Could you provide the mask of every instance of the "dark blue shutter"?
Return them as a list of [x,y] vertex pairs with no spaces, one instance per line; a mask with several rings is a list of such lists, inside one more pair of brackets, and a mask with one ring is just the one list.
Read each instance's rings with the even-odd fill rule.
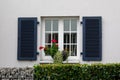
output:
[[22,17],[18,18],[18,60],[36,60],[37,46],[37,18],[20,18]]
[[102,21],[101,17],[83,17],[83,60],[86,61],[100,61],[102,58],[101,59],[102,55]]

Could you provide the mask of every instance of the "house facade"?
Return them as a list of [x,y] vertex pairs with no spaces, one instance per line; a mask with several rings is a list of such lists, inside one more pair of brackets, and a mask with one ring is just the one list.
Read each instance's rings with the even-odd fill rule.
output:
[[85,0],[31,0],[1,0],[0,3],[0,66],[3,67],[12,67],[17,66],[15,67],[33,66],[34,64],[45,63],[52,63],[52,58],[44,53],[44,51],[39,49],[40,46],[47,46],[47,47],[51,46],[51,41],[52,39],[56,39],[60,51],[67,50],[69,51],[69,54],[68,61],[64,61],[64,63],[68,62],[69,63],[78,63],[82,64],[87,63],[87,64],[96,63],[119,63],[120,61],[120,35],[119,37],[120,31],[119,32],[120,26],[120,11],[119,0]]

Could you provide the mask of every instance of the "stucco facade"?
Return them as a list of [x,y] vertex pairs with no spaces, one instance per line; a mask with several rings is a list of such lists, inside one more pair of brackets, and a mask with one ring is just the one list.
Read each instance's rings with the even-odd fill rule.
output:
[[[120,1],[118,0],[1,0],[0,3],[0,66],[11,66],[9,67],[16,66],[16,67],[23,66],[33,66],[34,64],[38,64],[40,61],[40,55],[37,56],[37,60],[35,61],[18,61],[17,58],[17,53],[18,25],[18,17],[37,17],[37,18],[40,23],[38,26],[38,42],[40,39],[40,35],[42,35],[39,30],[41,29],[41,17],[46,16],[44,17],[50,16],[54,16],[52,17],[59,16],[79,16],[79,22],[83,21],[82,20],[82,17],[87,16],[101,16],[102,18],[102,61],[98,61],[98,62],[103,63],[119,63],[120,61],[120,30],[120,4],[119,6]],[[82,56],[80,56],[80,63],[92,63],[90,62],[84,61],[82,60]],[[36,44],[40,45],[41,43],[39,42]],[[82,27],[80,24],[80,29],[82,29]],[[39,53],[39,48],[38,51]]]

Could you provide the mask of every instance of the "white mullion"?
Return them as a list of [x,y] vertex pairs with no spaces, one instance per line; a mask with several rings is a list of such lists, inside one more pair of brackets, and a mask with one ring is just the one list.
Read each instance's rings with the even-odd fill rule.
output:
[[45,27],[46,29],[45,23],[46,19],[45,18],[43,22],[44,22],[43,26],[44,25],[43,29],[44,33],[44,39],[43,37],[44,41],[43,39],[44,43],[43,41],[45,47],[46,44],[45,40],[46,42],[46,32]]
[[63,18],[59,19],[58,26],[58,30],[59,34],[57,35],[59,36],[58,39],[59,49],[61,52],[64,48],[63,47],[64,44],[63,39],[64,32],[62,31],[64,31],[63,26],[64,28],[64,23],[62,19]]
[[78,51],[77,46],[77,40],[78,42],[77,37],[78,39],[77,34],[78,23],[79,23],[77,19],[77,24],[75,34],[76,34],[76,38],[75,39],[76,43],[74,45],[76,49],[75,48],[76,55],[76,57],[78,52],[77,49]]
[[[64,28],[64,19],[65,21],[64,17],[62,23],[63,21],[63,39],[64,40],[65,36],[64,38],[65,33]],[[65,50],[67,46],[66,47],[66,43],[65,44],[64,41],[63,41],[63,48],[64,50],[64,44],[65,46]],[[66,38],[65,40],[65,42],[67,42]],[[67,37],[67,36],[66,35],[66,37]]]
[[51,39],[54,39],[55,36],[53,35],[55,32],[53,30],[53,23],[54,25],[53,20],[55,19],[52,19],[52,28],[51,26],[52,30],[51,28],[52,32],[52,37]]
[[73,36],[71,32],[71,51],[74,51],[74,46],[73,48],[74,43],[72,43],[73,41]]
[[[75,42],[76,50],[76,55],[77,57],[77,52],[78,54],[77,49],[77,40],[78,42],[77,37],[77,31],[76,34],[76,39],[75,37],[76,44]],[[77,29],[76,28],[76,30],[77,30]]]
[[69,42],[69,46],[70,46],[69,48],[70,52],[69,50],[70,54],[71,57],[71,17],[69,20],[69,35],[70,33]]
[[[82,47],[81,48],[82,45],[82,28],[79,24],[80,20],[78,18],[77,23],[77,31],[76,29],[77,33],[76,31],[77,36],[76,34],[77,39],[76,42],[77,52],[77,56],[80,60],[80,54],[78,53],[82,52]],[[80,43],[81,45],[81,46],[79,45]],[[79,37],[78,35],[79,33]]]
[[[53,32],[52,34],[53,30],[53,20],[51,18],[51,41],[53,38],[52,36]],[[51,45],[52,47],[52,42]]]
[[[48,44],[48,43],[45,42],[46,38],[46,33],[48,32],[44,29],[46,28],[45,23],[46,19],[43,19],[43,23],[42,26],[43,24],[42,31],[43,32],[42,39],[42,45],[44,45],[44,46]],[[41,59],[42,60],[44,60],[45,56],[44,50],[43,52],[42,50]]]

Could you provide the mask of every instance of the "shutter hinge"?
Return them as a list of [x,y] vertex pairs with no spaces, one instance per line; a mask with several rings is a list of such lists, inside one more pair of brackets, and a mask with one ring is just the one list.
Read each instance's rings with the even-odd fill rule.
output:
[[39,22],[36,23],[39,24]]
[[36,52],[36,55],[39,55],[39,52]]
[[83,22],[80,22],[80,24],[83,24]]
[[83,55],[83,52],[79,53],[82,55]]

